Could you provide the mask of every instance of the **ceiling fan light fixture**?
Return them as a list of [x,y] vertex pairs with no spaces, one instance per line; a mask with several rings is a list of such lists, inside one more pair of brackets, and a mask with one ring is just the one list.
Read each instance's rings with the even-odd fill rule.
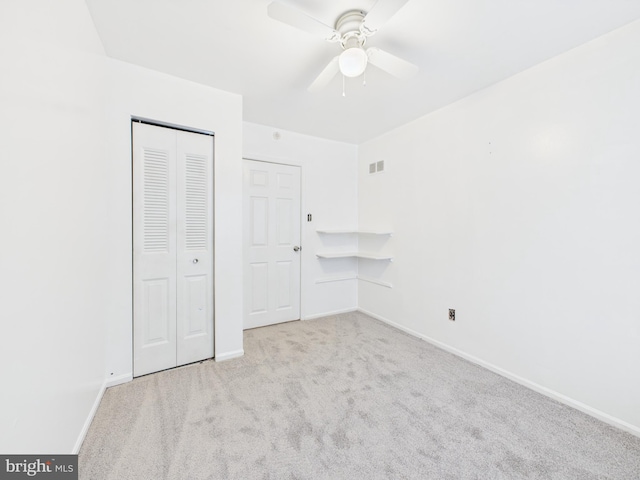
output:
[[359,47],[352,47],[344,50],[339,57],[339,69],[342,74],[347,77],[358,77],[365,71],[368,61],[368,57],[365,51]]

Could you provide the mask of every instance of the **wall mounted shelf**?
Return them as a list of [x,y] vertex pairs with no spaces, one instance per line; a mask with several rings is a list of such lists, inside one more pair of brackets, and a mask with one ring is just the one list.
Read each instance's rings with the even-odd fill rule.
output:
[[[388,261],[393,261],[393,257],[389,255],[376,253],[357,251],[351,252],[320,252],[316,253],[316,257],[324,259],[347,258],[353,258]],[[335,228],[321,228],[316,230],[317,233],[322,234],[343,234],[364,235],[387,236],[392,236],[392,231],[389,229],[379,229]]]
[[[374,249],[380,247],[388,241],[385,237],[391,237],[393,233],[391,229],[381,228],[320,228],[315,231],[321,235],[352,235],[377,236],[376,241],[372,237],[367,243],[378,244]],[[374,261],[393,262],[393,256],[382,253],[374,253],[367,251],[360,251],[356,245],[354,251],[325,251],[317,252],[316,255],[319,259],[330,259],[349,258],[370,260]],[[388,288],[393,288],[391,283],[375,278],[357,273],[351,274],[320,278],[316,280],[316,283],[325,283],[355,279],[361,280],[367,282]],[[351,248],[343,243],[342,249]],[[366,264],[357,266],[364,268]],[[349,242],[350,243],[356,239],[352,238]],[[346,240],[343,236],[342,240]]]

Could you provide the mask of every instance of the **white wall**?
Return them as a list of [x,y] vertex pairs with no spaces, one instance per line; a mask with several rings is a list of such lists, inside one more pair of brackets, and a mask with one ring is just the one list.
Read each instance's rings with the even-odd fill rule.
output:
[[0,451],[4,453],[69,453],[73,448],[105,379],[105,338],[111,294],[107,277],[109,259],[103,254],[110,249],[109,231],[104,222],[111,191],[104,179],[108,172],[105,148],[103,108],[105,95],[103,51],[84,3],[80,0],[42,1],[3,0],[0,9],[0,130],[2,159],[0,169],[0,380]]
[[230,357],[242,353],[241,211],[242,207],[242,110],[241,97],[106,58],[83,0],[3,1],[0,7],[0,60],[4,66],[0,81],[0,123],[2,159],[0,179],[0,253],[0,363],[2,386],[0,401],[0,453],[68,453],[78,448],[105,385],[130,378],[132,369],[131,256],[131,166],[130,117],[136,115],[215,132],[216,296],[216,357]]
[[[370,272],[394,284],[393,290],[361,282],[359,289],[359,307],[504,372],[627,429],[640,434],[640,190],[640,136],[638,132],[640,105],[640,22],[634,23],[360,146],[359,223],[390,223],[396,231],[388,246],[397,258],[384,272]],[[387,162],[387,174],[367,176],[366,164],[381,159]],[[456,308],[456,323],[447,321],[448,308]]]
[[[334,313],[354,310],[357,305],[357,262],[353,259],[342,259],[322,260],[316,257],[316,252],[331,248],[353,250],[358,240],[352,236],[329,236],[316,233],[317,228],[353,227],[357,226],[357,146],[300,134],[270,127],[245,122],[243,132],[243,156],[247,158],[301,166],[302,180],[302,211],[303,215],[302,230],[301,315],[304,320]],[[315,283],[319,280],[328,280],[348,277],[353,279]],[[312,222],[306,222],[306,216],[310,212],[313,216]],[[279,139],[274,139],[274,132],[279,132]]]

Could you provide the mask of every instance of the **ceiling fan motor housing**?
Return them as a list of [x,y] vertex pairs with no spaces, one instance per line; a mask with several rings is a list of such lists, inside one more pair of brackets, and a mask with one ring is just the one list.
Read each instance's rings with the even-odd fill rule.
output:
[[363,20],[364,20],[366,13],[359,10],[353,10],[345,13],[338,18],[335,25],[335,30],[339,32],[341,36],[340,42],[344,50],[349,48],[358,47],[362,47],[366,40],[366,38],[362,31]]
[[363,22],[365,16],[365,12],[358,10],[352,10],[346,12],[338,18],[335,25],[335,29],[343,35],[348,32],[360,30],[360,26]]

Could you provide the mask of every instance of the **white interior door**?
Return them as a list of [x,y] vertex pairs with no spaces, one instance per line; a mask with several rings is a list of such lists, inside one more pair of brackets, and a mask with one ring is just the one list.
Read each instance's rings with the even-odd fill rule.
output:
[[251,328],[299,319],[300,315],[300,177],[300,167],[247,160],[244,160],[244,206],[243,210],[244,232],[244,329]]
[[212,357],[213,350],[213,140],[210,136],[138,123],[133,123],[133,239],[134,261],[133,267],[134,295],[134,377]]

